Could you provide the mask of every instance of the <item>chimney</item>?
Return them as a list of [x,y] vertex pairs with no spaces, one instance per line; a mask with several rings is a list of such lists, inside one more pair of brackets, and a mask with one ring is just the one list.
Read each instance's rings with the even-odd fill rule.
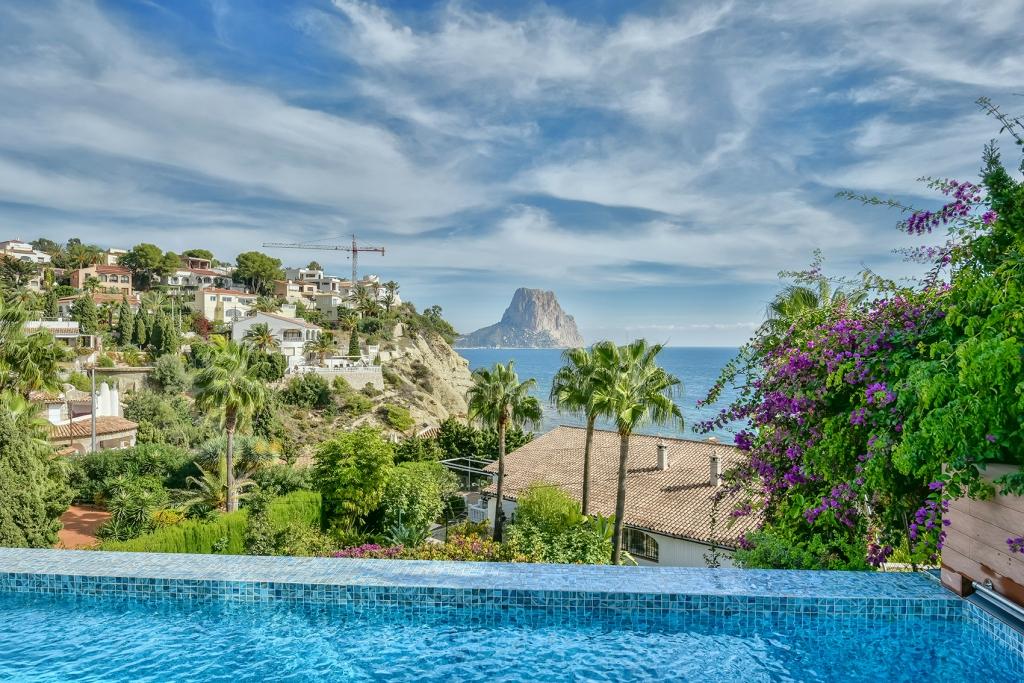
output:
[[716,487],[721,486],[723,482],[722,477],[722,467],[720,458],[717,449],[718,440],[714,437],[710,437],[706,440],[709,444],[709,480],[711,485]]
[[659,470],[665,470],[669,469],[670,461],[667,447],[664,443],[660,442],[657,445],[657,466]]

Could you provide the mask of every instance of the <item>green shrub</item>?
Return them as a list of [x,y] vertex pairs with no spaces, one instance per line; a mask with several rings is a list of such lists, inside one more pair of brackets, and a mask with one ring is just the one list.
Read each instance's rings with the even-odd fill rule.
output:
[[411,416],[407,408],[393,404],[382,404],[378,410],[378,412],[384,419],[386,423],[395,429],[401,431],[407,431],[414,425],[414,421]]
[[557,533],[580,524],[583,520],[579,503],[559,488],[542,482],[535,482],[518,498],[515,514],[516,522],[530,523],[546,533]]
[[278,464],[259,468],[252,477],[261,491],[276,496],[282,496],[300,490],[308,490],[312,488],[312,483],[309,469],[285,464]]
[[104,354],[99,356],[96,363],[97,367],[104,368],[111,368],[115,367],[116,363],[110,356]]
[[381,504],[387,481],[393,467],[393,445],[384,438],[379,430],[365,426],[350,432],[343,433],[331,440],[321,443],[316,450],[312,475],[315,484],[322,494],[325,526],[335,532],[352,531],[368,515],[377,509]]
[[281,398],[287,405],[312,409],[323,409],[333,404],[330,386],[324,378],[314,373],[304,373],[290,379],[286,386],[281,392]]
[[124,417],[139,423],[137,439],[139,443],[162,443],[186,447],[198,443],[208,437],[213,432],[209,426],[198,423],[194,418],[189,401],[182,395],[167,396],[148,390],[129,393],[124,401]]
[[102,504],[109,495],[110,483],[118,477],[148,477],[157,479],[163,487],[170,489],[184,488],[187,476],[199,474],[193,463],[191,454],[180,448],[164,444],[141,444],[128,449],[100,451],[68,458],[70,483],[75,490],[75,501]]
[[522,520],[517,516],[516,521],[508,527],[505,533],[505,552],[510,555],[526,557],[531,561],[554,563],[587,564],[607,564],[611,561],[612,545],[611,540],[596,532],[589,524],[581,523],[556,531],[543,529],[531,522]]
[[128,474],[106,480],[103,484],[106,488],[107,508],[111,516],[98,531],[97,535],[99,539],[127,540],[152,531],[156,528],[155,513],[168,505],[169,497],[159,478],[151,476],[141,476]]
[[387,481],[382,504],[383,518],[382,522],[385,530],[391,530],[401,527],[416,531],[425,531],[440,518],[448,497],[459,489],[454,474],[438,462],[425,462],[405,463],[394,468]]
[[169,394],[181,394],[188,390],[191,384],[190,378],[180,356],[176,354],[166,354],[157,359],[154,365],[154,369],[148,378],[162,391]]
[[[191,520],[156,530],[152,533],[127,541],[110,541],[102,543],[102,550],[123,551],[209,554],[244,554],[249,511],[244,509],[228,514],[221,514],[210,520]],[[320,495],[314,492],[299,491],[274,500],[270,503],[268,513],[271,525],[275,528],[283,528],[291,524],[316,525],[320,518]]]
[[354,417],[366,414],[373,409],[373,401],[362,394],[353,392],[349,394],[344,398],[343,407],[344,412],[348,415]]
[[385,365],[382,369],[382,373],[385,385],[394,388],[400,387],[403,382],[400,376],[395,371]]
[[414,437],[405,439],[397,444],[395,450],[395,463],[412,462],[422,462],[439,461],[445,457],[435,439],[431,438]]

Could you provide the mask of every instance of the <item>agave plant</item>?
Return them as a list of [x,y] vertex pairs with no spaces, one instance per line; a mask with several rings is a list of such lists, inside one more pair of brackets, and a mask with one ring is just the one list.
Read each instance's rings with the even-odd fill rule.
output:
[[400,545],[407,548],[415,548],[423,544],[429,536],[429,529],[424,526],[407,526],[399,522],[388,530],[386,536],[387,540],[390,545]]

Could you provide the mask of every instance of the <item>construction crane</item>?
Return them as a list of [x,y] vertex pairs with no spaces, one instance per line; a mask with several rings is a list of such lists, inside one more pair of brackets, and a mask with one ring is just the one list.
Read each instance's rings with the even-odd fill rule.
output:
[[354,287],[358,281],[357,262],[359,252],[379,252],[382,256],[386,253],[384,247],[376,247],[362,246],[358,245],[355,235],[353,233],[352,238],[351,245],[338,245],[307,243],[289,243],[267,242],[263,243],[263,248],[281,248],[322,250],[345,251],[350,253],[352,265],[352,286]]

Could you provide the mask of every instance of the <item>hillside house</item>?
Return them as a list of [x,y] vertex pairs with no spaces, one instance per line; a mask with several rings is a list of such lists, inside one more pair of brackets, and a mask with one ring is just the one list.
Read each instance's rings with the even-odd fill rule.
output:
[[233,290],[212,287],[195,291],[193,310],[199,313],[209,320],[216,322],[232,322],[246,317],[257,300],[257,295],[245,293]]
[[237,320],[233,323],[231,335],[233,341],[241,342],[252,327],[259,324],[265,324],[277,340],[280,352],[287,359],[289,371],[306,364],[312,357],[305,349],[306,344],[319,338],[322,332],[320,327],[304,320],[271,313],[258,312]]
[[109,293],[131,295],[133,291],[131,271],[124,267],[116,265],[92,265],[72,270],[69,274],[71,286],[80,289],[84,289],[89,278],[96,278],[99,282],[99,290]]
[[7,240],[0,243],[0,255],[40,265],[45,265],[50,263],[52,258],[49,254],[35,249],[30,243],[23,242],[19,240]]
[[32,401],[43,406],[45,416],[50,425],[49,440],[62,455],[92,453],[92,442],[93,424],[92,411],[95,404],[96,415],[95,422],[96,450],[105,450],[125,448],[135,446],[138,424],[123,417],[118,389],[116,383],[111,386],[101,382],[94,400],[91,394],[68,385],[60,393],[35,392],[29,397]]
[[[107,305],[115,307],[119,306],[122,300],[126,301],[133,312],[137,312],[141,305],[141,296],[137,293],[132,293],[128,295],[102,292],[93,292],[90,297],[98,306]],[[71,319],[71,310],[75,302],[87,294],[82,293],[64,297],[58,298],[58,310],[60,318]]]

